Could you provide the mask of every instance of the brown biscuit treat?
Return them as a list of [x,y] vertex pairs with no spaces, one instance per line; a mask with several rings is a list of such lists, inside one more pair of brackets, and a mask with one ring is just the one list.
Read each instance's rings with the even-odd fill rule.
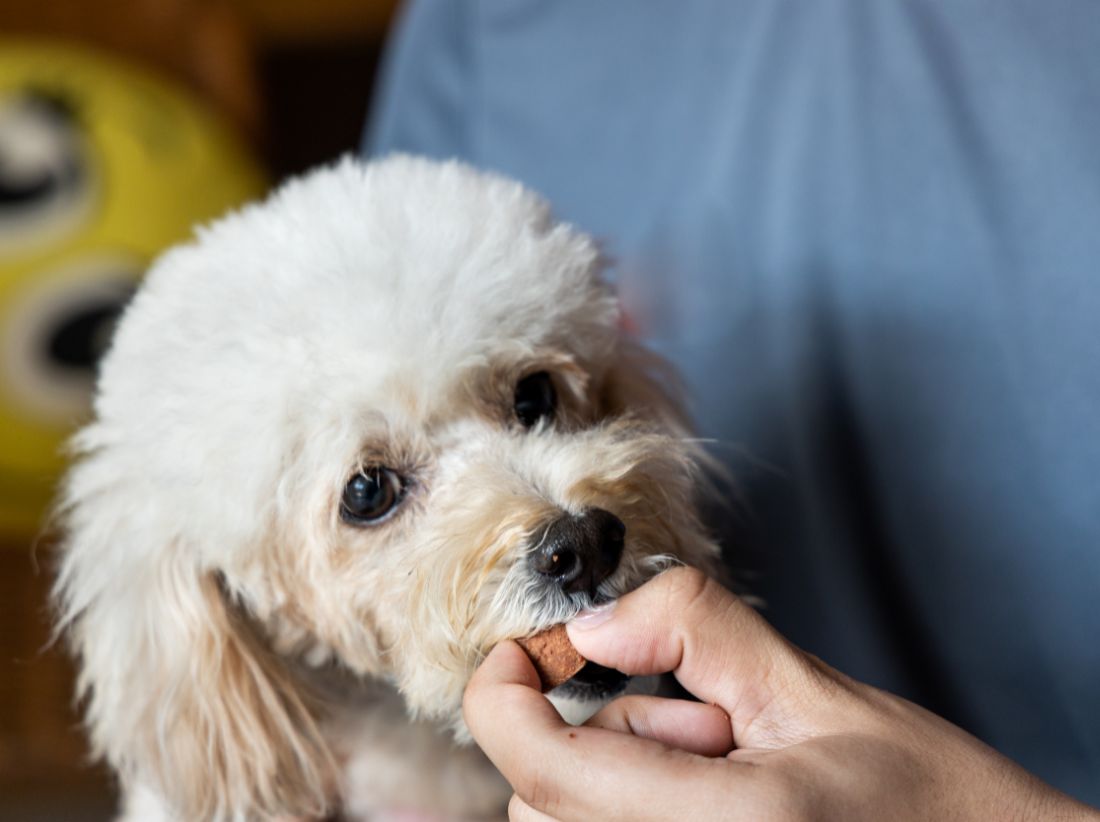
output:
[[531,659],[539,675],[543,693],[547,692],[569,680],[586,664],[586,660],[580,655],[569,640],[564,624],[558,624],[533,636],[516,640]]

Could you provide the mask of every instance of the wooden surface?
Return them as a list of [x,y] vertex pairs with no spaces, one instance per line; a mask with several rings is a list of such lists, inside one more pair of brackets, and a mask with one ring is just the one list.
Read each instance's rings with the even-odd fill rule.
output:
[[50,582],[47,571],[48,551],[39,551],[40,567],[37,571],[28,545],[10,542],[0,548],[0,798],[0,820],[51,818],[62,820],[102,819],[113,802],[110,780],[102,770],[85,764],[87,750],[72,703],[73,666],[59,647],[47,647],[50,635],[47,595]]

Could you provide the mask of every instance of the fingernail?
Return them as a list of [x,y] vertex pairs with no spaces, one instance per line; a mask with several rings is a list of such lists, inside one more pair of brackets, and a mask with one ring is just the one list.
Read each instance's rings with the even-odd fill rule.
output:
[[571,620],[570,624],[581,630],[589,630],[597,627],[608,621],[613,615],[617,600],[612,600],[591,609],[587,609],[579,613]]

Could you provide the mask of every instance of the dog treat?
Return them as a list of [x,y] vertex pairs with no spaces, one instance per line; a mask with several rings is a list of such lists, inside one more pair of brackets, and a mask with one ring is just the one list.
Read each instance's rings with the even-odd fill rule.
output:
[[569,640],[564,624],[559,624],[532,636],[517,640],[518,644],[524,649],[532,661],[539,675],[543,693],[547,692],[569,680],[586,664],[586,659],[582,657]]

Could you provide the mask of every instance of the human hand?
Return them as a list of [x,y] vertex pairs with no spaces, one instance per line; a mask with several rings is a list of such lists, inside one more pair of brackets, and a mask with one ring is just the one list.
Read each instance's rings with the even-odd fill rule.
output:
[[823,820],[959,820],[1100,819],[1099,814],[1050,787],[959,728],[905,700],[854,681],[788,643],[749,606],[693,568],[677,568],[664,573],[607,608],[571,622],[568,635],[585,658],[636,676],[670,672],[702,703],[629,695],[611,702],[583,726],[569,727],[540,693],[538,677],[524,652],[513,642],[503,642],[490,653],[469,684],[464,701],[465,718],[474,737],[516,791],[509,808],[511,820]]

